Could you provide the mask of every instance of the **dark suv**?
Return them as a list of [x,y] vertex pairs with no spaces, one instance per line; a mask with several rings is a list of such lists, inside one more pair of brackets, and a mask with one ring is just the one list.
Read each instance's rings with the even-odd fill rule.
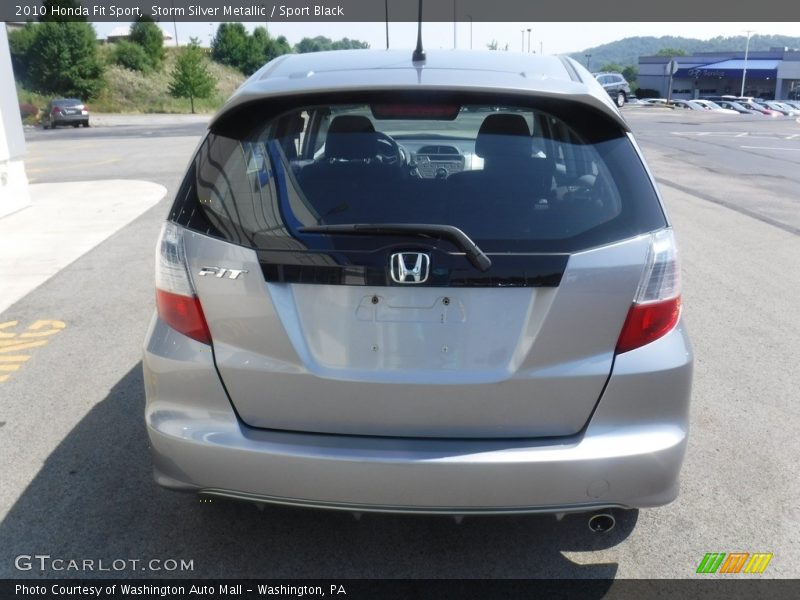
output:
[[618,73],[609,73],[604,72],[600,73],[594,73],[595,77],[615,102],[618,107],[622,107],[625,103],[631,91],[629,85],[624,76]]

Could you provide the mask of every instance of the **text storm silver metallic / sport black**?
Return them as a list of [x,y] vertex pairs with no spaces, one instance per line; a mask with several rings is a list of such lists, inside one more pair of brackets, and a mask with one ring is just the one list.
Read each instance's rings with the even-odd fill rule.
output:
[[216,115],[187,172],[160,237],[156,265],[157,308],[145,341],[146,420],[153,451],[156,481],[169,488],[265,502],[343,509],[451,514],[591,510],[601,507],[650,507],[673,501],[687,441],[692,352],[680,315],[679,267],[673,234],[651,177],[620,113],[592,75],[570,58],[518,56],[495,52],[431,52],[419,62],[403,51],[343,51],[278,57],[251,77]]

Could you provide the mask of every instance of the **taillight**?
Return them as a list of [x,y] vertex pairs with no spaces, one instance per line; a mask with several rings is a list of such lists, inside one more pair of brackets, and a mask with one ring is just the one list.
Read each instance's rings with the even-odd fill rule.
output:
[[159,240],[156,261],[156,301],[158,314],[165,323],[177,331],[202,343],[210,344],[211,337],[199,299],[196,294],[187,270],[183,242],[183,229],[173,223],[168,222],[163,225]]
[[51,112],[54,114],[62,112],[60,111],[62,110],[58,107],[54,107]]
[[681,307],[680,284],[680,272],[674,236],[671,230],[662,230],[652,235],[646,264],[633,303],[630,308],[617,343],[616,353],[623,353],[641,347],[662,337],[674,328],[679,319]]

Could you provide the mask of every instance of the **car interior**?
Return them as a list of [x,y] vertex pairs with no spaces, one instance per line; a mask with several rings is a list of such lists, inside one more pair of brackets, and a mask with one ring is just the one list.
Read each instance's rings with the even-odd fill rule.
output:
[[556,240],[570,238],[613,220],[623,212],[619,184],[626,178],[612,175],[604,155],[614,159],[613,145],[623,137],[592,143],[558,118],[536,109],[482,105],[377,107],[373,105],[336,105],[298,109],[275,118],[243,141],[214,135],[200,154],[198,181],[202,204],[215,224],[239,231],[238,238],[251,240],[253,235],[279,235],[294,237],[293,230],[305,226],[377,223],[448,224],[459,228],[475,241],[530,240]]

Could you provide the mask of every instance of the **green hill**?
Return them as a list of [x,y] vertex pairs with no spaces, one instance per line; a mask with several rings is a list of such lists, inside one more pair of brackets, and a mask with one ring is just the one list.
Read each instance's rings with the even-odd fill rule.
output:
[[[168,87],[177,56],[176,48],[168,48],[164,67],[161,72],[144,74],[114,65],[106,66],[104,89],[97,98],[89,103],[93,111],[101,112],[189,113],[189,100],[173,98],[169,93]],[[195,112],[214,112],[246,78],[238,70],[209,60],[208,65],[211,74],[217,85],[216,93],[208,99],[195,99]]]
[[[171,97],[168,87],[177,56],[177,49],[168,47],[164,68],[158,73],[142,73],[126,69],[113,64],[105,64],[104,86],[98,97],[87,103],[92,112],[113,113],[190,113],[189,100]],[[241,72],[236,69],[208,60],[208,67],[216,84],[216,93],[208,99],[195,99],[195,111],[201,113],[215,112],[245,79]],[[51,97],[31,92],[18,83],[17,90],[20,103],[28,103],[42,109]],[[100,46],[101,58],[107,63],[110,46]]]
[[[584,55],[591,54],[591,69],[598,70],[606,63],[615,63],[623,66],[637,66],[639,56],[650,56],[665,48],[683,49],[688,53],[745,50],[746,36],[724,37],[720,36],[707,40],[668,36],[657,37],[648,36],[644,37],[632,37],[587,49],[569,55],[585,65],[587,61]],[[800,48],[800,38],[780,35],[752,35],[750,42],[750,50],[755,51],[779,47]]]

